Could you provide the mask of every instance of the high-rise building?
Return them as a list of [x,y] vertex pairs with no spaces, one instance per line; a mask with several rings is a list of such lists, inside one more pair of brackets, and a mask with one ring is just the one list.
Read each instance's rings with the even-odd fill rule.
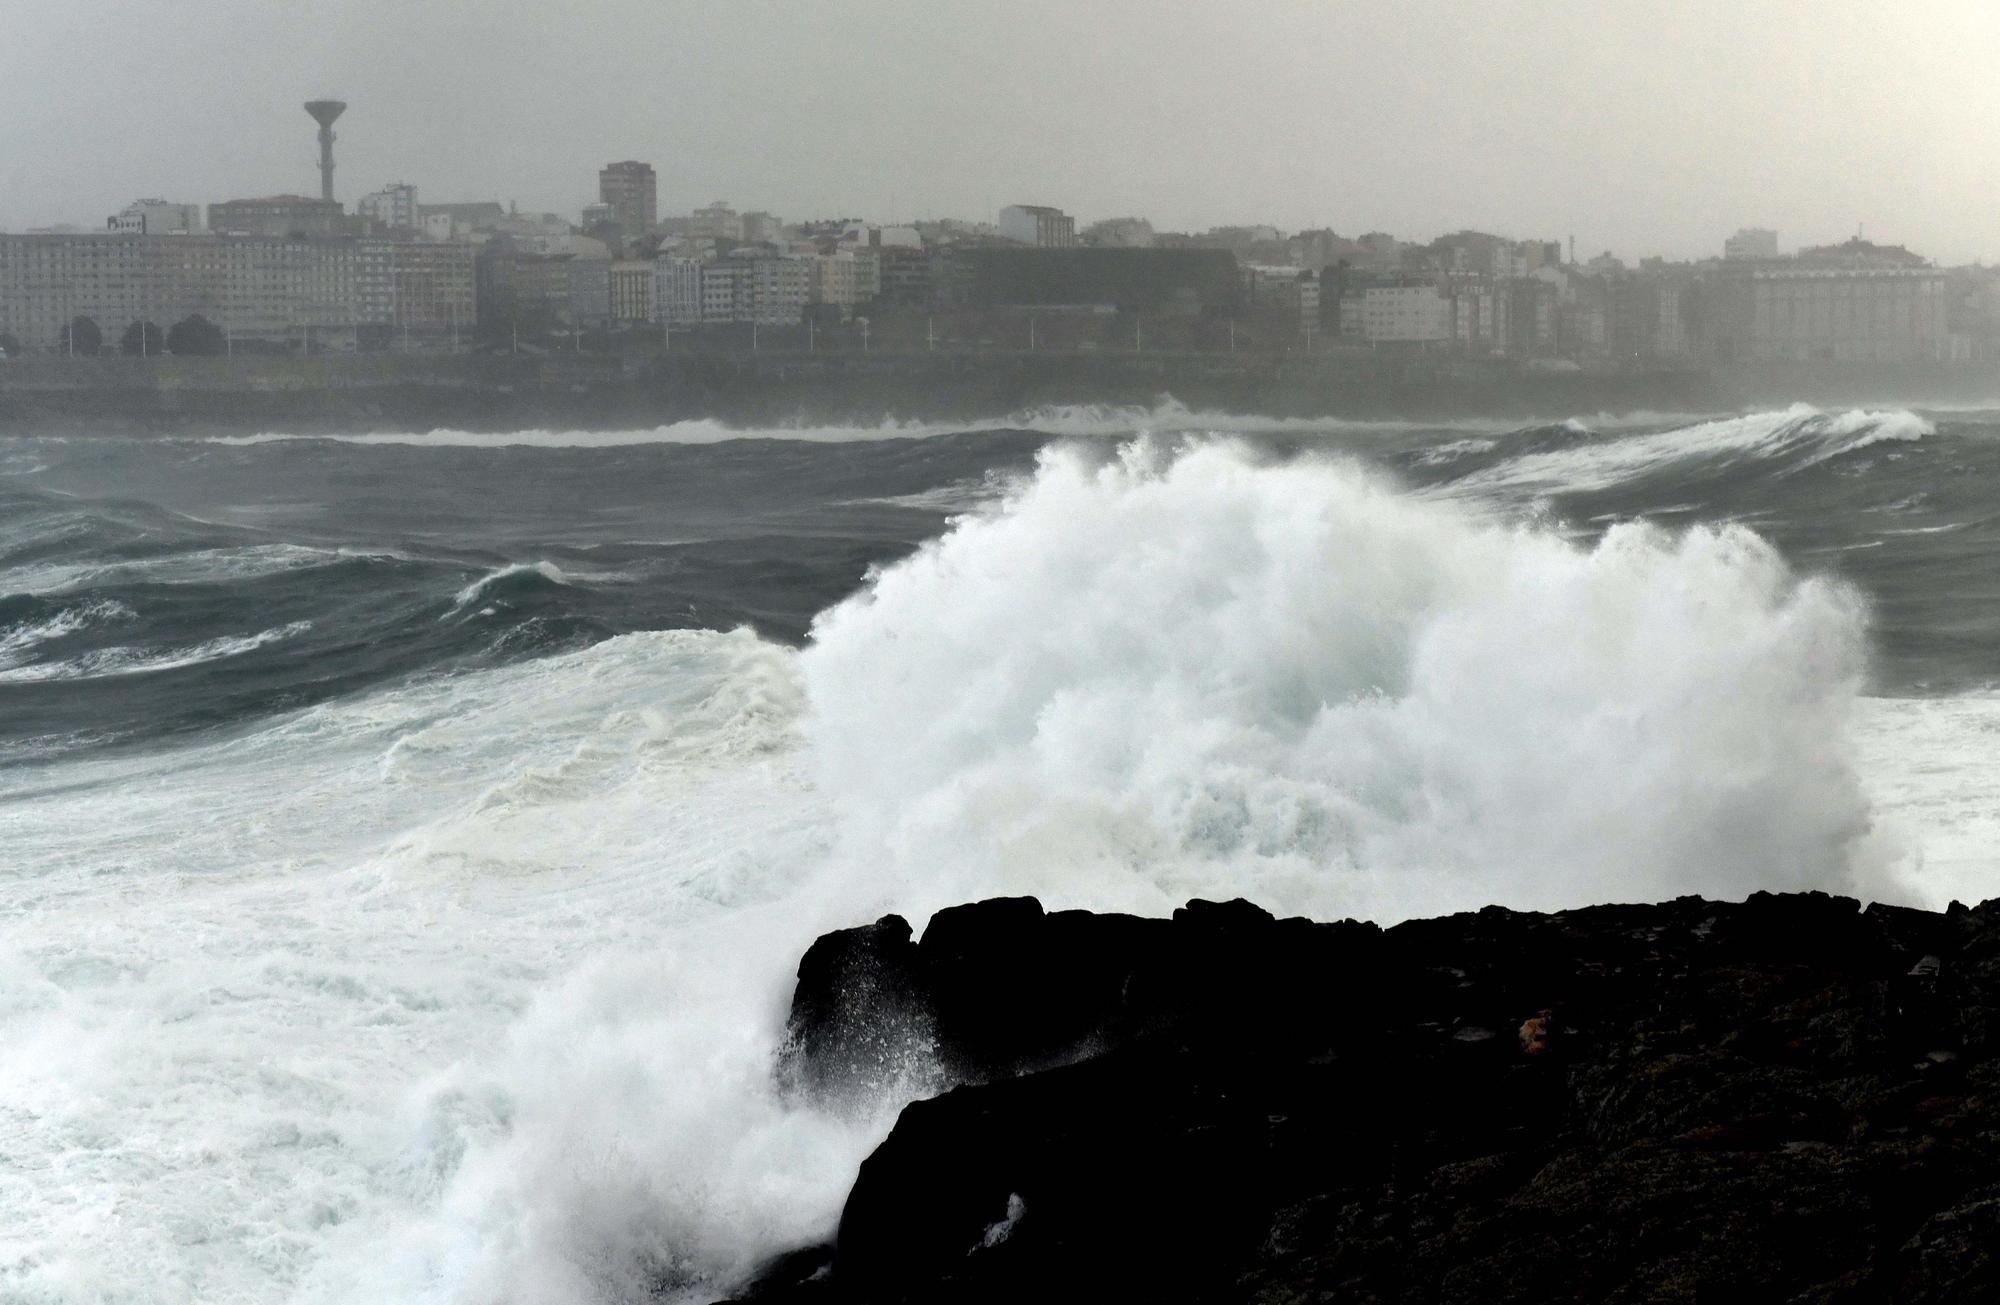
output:
[[649,163],[628,160],[607,165],[599,172],[599,200],[611,209],[612,218],[624,239],[631,240],[649,233],[657,223],[657,181],[655,171]]

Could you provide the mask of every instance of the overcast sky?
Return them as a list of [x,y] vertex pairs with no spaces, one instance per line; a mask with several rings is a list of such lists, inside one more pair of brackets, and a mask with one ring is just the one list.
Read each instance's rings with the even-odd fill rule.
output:
[[1466,226],[1522,237],[1576,237],[1579,254],[1705,256],[1739,225],[1776,226],[1785,249],[1865,233],[1951,262],[2000,258],[2000,0],[673,0],[8,0],[0,14],[0,229],[68,222],[92,225],[140,195],[190,201],[316,190],[314,127],[299,103],[330,92],[352,104],[339,129],[337,193],[345,202],[395,179],[416,182],[425,201],[495,199],[576,216],[605,161],[634,157],[657,167],[663,215],[719,199],[785,216],[978,217],[1007,202],[1054,203],[1085,221],[1135,213],[1168,230],[1255,221],[1422,238]]

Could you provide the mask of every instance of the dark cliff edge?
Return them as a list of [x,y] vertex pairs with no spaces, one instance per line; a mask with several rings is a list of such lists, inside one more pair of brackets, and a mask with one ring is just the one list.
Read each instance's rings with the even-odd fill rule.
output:
[[1393,927],[1274,918],[1247,902],[1192,902],[1168,920],[1043,910],[1033,899],[999,899],[939,912],[917,942],[899,917],[821,937],[802,960],[783,1075],[793,1089],[835,1109],[929,1057],[957,1087],[911,1104],[857,1175],[832,1246],[797,1248],[737,1289],[736,1299],[782,1302],[933,1302],[1072,1299],[1176,1301],[1985,1301],[2000,1296],[2000,900],[1937,914],[1823,895],[1757,895],[1736,904],[1696,899],[1538,915],[1491,909]]

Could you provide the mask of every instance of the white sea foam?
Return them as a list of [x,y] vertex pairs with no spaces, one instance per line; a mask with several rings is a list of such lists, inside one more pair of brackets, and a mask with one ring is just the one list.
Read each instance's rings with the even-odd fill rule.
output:
[[14,667],[33,655],[36,648],[51,641],[65,637],[92,625],[129,618],[134,615],[132,609],[114,600],[94,600],[62,608],[41,621],[27,622],[0,629],[0,671]]
[[[834,1118],[781,1101],[766,1074],[799,948],[823,928],[993,892],[1040,891],[1052,902],[1162,909],[1190,895],[1252,895],[1279,909],[1390,918],[1497,900],[1533,906],[1767,887],[1881,885],[1891,840],[1874,830],[1850,739],[1861,613],[1838,586],[1798,579],[1745,530],[1617,527],[1588,549],[1399,496],[1336,464],[1270,465],[1227,443],[1172,453],[1157,441],[1121,453],[1055,450],[1006,502],[967,519],[824,618],[803,655],[736,633],[633,634],[526,664],[385,688],[167,753],[93,755],[0,774],[0,842],[25,873],[0,879],[0,1207],[0,1299],[45,1300],[621,1303],[664,1281],[670,1299],[711,1300],[761,1254],[830,1231],[854,1169],[891,1117]],[[1950,711],[1903,735],[1870,708],[1866,757],[1914,773],[1902,749],[1991,747]],[[1969,779],[1934,797],[1952,808],[1993,800]]]

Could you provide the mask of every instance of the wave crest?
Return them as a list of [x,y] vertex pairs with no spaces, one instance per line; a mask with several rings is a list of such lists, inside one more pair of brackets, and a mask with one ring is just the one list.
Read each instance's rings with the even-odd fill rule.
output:
[[[1450,492],[1489,491],[1571,492],[1600,490],[1696,464],[1732,466],[1745,462],[1775,463],[1785,470],[1802,469],[1884,441],[1913,441],[1936,434],[1932,422],[1914,412],[1858,410],[1830,413],[1802,404],[1790,408],[1713,420],[1642,435],[1566,441],[1561,447],[1533,451],[1471,473],[1450,483]],[[1589,434],[1583,427],[1572,427],[1572,434]]]

